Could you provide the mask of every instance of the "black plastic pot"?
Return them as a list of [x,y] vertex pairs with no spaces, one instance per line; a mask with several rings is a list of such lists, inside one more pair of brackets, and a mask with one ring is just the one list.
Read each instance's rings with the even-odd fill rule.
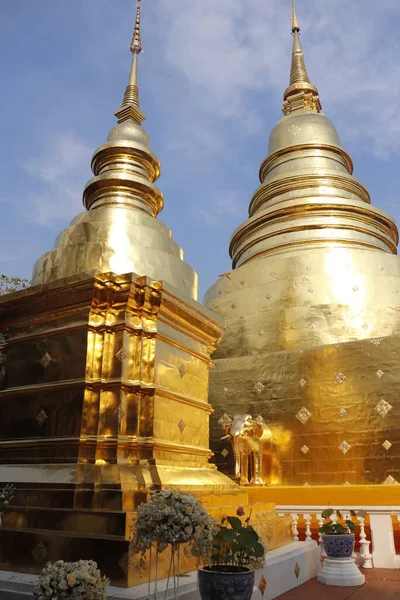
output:
[[241,572],[230,572],[231,567],[215,567],[207,567],[200,569],[198,574],[200,595],[202,600],[251,600],[253,594],[255,574],[253,570],[246,569]]
[[333,559],[338,558],[350,558],[353,554],[354,550],[355,538],[354,534],[334,534],[330,535],[324,534],[322,537],[324,549],[328,557]]

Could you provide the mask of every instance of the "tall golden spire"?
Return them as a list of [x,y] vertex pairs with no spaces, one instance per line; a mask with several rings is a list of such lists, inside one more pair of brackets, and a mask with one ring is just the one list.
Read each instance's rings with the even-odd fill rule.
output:
[[138,82],[138,55],[142,52],[141,33],[141,0],[138,0],[135,25],[132,40],[130,46],[130,50],[132,54],[132,61],[130,74],[128,84],[123,99],[121,107],[115,113],[119,124],[131,118],[139,124],[145,120],[145,116],[140,109]]
[[297,16],[295,4],[295,0],[292,0],[292,23],[293,47],[289,88],[285,92],[284,97],[283,110],[284,114],[289,114],[295,110],[304,109],[320,112],[321,106],[317,89],[310,81],[305,64],[304,56],[300,41],[300,28]]

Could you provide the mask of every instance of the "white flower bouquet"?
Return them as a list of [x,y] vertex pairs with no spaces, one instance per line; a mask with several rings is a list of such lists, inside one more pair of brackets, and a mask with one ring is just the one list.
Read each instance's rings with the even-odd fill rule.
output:
[[106,591],[109,581],[106,577],[103,577],[97,567],[97,562],[81,560],[77,562],[70,562],[58,561],[54,563],[48,563],[41,573],[38,583],[34,590],[34,600],[106,600]]
[[165,490],[153,493],[148,503],[143,503],[138,507],[133,542],[133,551],[141,554],[142,564],[144,563],[146,552],[152,548],[154,543],[157,547],[157,552],[162,552],[170,545],[186,544],[185,553],[200,557],[207,555],[212,545],[216,525],[216,521],[209,515],[195,496],[178,491]]

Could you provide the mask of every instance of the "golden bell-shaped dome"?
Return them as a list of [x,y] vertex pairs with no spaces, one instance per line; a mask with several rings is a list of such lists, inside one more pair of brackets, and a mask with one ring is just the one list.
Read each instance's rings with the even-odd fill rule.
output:
[[38,285],[83,273],[96,271],[123,274],[132,272],[157,280],[165,281],[197,300],[198,276],[189,265],[185,263],[182,249],[173,241],[171,231],[156,218],[164,206],[163,194],[155,184],[160,175],[160,162],[150,147],[149,136],[142,126],[145,117],[140,108],[138,84],[138,58],[141,51],[140,26],[140,8],[139,4],[134,34],[131,45],[132,62],[129,80],[121,106],[115,114],[119,122],[110,132],[106,143],[97,148],[92,159],[92,169],[94,176],[87,184],[83,193],[83,201],[86,211],[75,218],[71,223],[57,238],[54,249],[42,256],[35,264],[32,285]]

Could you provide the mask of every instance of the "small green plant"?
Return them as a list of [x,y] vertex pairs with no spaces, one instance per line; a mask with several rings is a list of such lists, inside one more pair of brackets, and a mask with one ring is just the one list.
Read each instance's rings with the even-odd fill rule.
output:
[[[319,528],[319,532],[326,535],[341,535],[350,533],[354,533],[355,529],[355,525],[352,520],[348,519],[344,519],[340,511],[331,509],[326,509],[320,514],[324,520],[324,524]],[[336,513],[337,520],[333,521],[330,517]],[[355,516],[355,511],[350,511],[351,516]]]
[[212,551],[210,558],[210,570],[216,569],[221,571],[240,572],[244,571],[249,568],[259,568],[264,566],[264,560],[266,549],[259,536],[250,523],[251,514],[243,523],[240,517],[245,515],[242,506],[237,511],[237,516],[229,516],[222,519],[221,525],[218,526],[214,535]]

